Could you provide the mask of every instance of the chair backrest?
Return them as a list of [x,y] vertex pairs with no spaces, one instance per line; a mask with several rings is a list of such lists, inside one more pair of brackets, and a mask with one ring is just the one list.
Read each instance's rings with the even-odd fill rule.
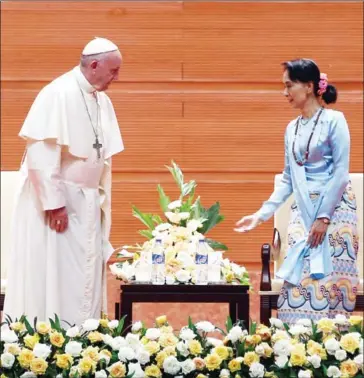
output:
[[[281,240],[281,251],[277,259],[274,264],[274,274],[278,270],[285,256],[288,244],[287,239],[287,229],[290,216],[290,208],[293,202],[293,194],[277,211],[274,217],[274,226],[279,232]],[[359,243],[358,266],[360,274],[360,278],[363,278],[363,173],[351,173],[350,178],[354,192],[356,196],[357,206],[358,225]],[[282,174],[280,174],[275,176],[275,186],[277,186],[281,180]]]
[[20,179],[20,171],[1,171],[1,280],[5,280],[7,277],[7,261],[9,253],[11,240],[11,226],[14,208],[14,204],[15,196],[19,187]]

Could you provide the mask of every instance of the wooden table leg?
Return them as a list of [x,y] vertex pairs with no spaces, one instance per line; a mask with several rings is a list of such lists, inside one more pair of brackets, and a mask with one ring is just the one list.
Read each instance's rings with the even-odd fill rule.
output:
[[244,321],[244,325],[248,331],[249,329],[249,321],[250,323],[249,314],[249,294],[242,294],[240,295],[241,299],[236,303],[237,309],[237,316],[239,320],[243,320]]
[[126,293],[125,292],[123,296],[122,294],[122,301],[120,307],[120,318],[126,315],[125,323],[124,327],[126,327],[132,324],[132,304],[133,306],[132,298]]
[[236,302],[229,302],[229,315],[231,319],[233,324],[235,324],[237,320],[237,309]]

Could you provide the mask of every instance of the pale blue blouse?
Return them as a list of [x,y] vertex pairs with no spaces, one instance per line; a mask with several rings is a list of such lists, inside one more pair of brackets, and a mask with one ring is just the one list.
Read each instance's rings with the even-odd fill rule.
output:
[[[322,113],[310,144],[309,156],[307,161],[304,165],[305,174],[308,192],[318,194],[325,190],[325,194],[317,214],[317,218],[322,217],[331,218],[336,206],[340,201],[349,179],[350,136],[348,126],[345,118],[342,112],[329,109],[325,109]],[[288,123],[285,135],[285,165],[281,182],[276,188],[268,200],[263,205],[257,213],[260,219],[267,221],[295,190],[292,185],[291,170],[297,168],[298,166],[294,159],[292,152],[292,148],[297,118]],[[301,160],[304,154],[307,144],[317,113],[316,113],[305,126],[300,126],[296,141],[296,156]]]
[[[290,246],[283,262],[276,276],[294,285],[299,285],[303,268],[303,263],[305,256],[309,256],[310,262],[310,278],[319,279],[331,274],[333,269],[327,234],[321,244],[315,248],[311,248],[307,243],[307,236],[315,219],[322,217],[331,218],[338,204],[349,181],[349,170],[350,138],[348,126],[343,113],[337,111],[324,109],[318,122],[311,141],[308,160],[302,167],[296,163],[292,150],[297,119],[290,122],[285,132],[285,165],[281,182],[275,189],[270,198],[263,205],[257,213],[262,220],[268,220],[278,208],[293,192],[305,231],[305,235]],[[302,125],[296,139],[296,148],[295,153],[299,160],[302,160],[317,113],[306,125]],[[319,195],[313,201],[309,195],[313,193]]]

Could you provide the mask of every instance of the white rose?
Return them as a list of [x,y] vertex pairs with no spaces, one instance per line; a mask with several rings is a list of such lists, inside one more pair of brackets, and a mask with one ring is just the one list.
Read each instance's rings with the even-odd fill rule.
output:
[[109,346],[111,347],[113,343],[114,338],[110,335],[106,334],[102,334],[102,338],[104,343]]
[[75,326],[70,328],[66,331],[66,336],[67,336],[71,338],[72,338],[76,337],[80,335],[79,327]]
[[186,251],[180,251],[177,256],[177,260],[181,262],[184,268],[185,267],[193,267],[195,266],[195,262],[194,259],[190,253]]
[[142,329],[143,325],[141,321],[136,321],[138,322],[133,323],[131,330],[136,333],[140,331]]
[[208,333],[209,332],[213,332],[215,329],[215,327],[211,322],[207,321],[202,321],[197,323],[196,324],[196,328],[201,331]]
[[183,340],[188,341],[193,339],[197,336],[196,335],[190,328],[185,327],[181,329],[179,337]]
[[207,345],[209,346],[213,346],[215,347],[223,345],[223,341],[219,339],[211,337],[207,337],[206,342],[207,340]]
[[9,352],[10,354],[9,350],[12,350],[12,354],[17,355],[19,355],[21,351],[21,348],[19,344],[17,343],[8,343],[4,344],[4,352]]
[[137,352],[136,359],[137,357],[138,362],[142,365],[143,365],[147,364],[150,360],[150,356],[149,352],[142,348],[140,348]]
[[363,364],[363,354],[361,354],[357,355],[354,359],[354,361],[358,366],[358,367],[362,369],[362,372],[364,367]]
[[5,330],[2,329],[0,333],[0,340],[4,342],[5,343],[14,343],[18,341],[18,337],[14,331],[9,329],[5,329]]
[[168,230],[173,226],[169,223],[162,223],[155,227],[155,230],[159,232],[163,232]]
[[106,372],[104,371],[106,370],[102,370],[95,372],[95,378],[107,378],[108,376]]
[[315,354],[315,355],[310,356],[307,358],[310,363],[311,363],[313,367],[317,369],[318,368],[321,366],[321,357],[319,355]]
[[56,378],[63,378],[62,375],[63,374],[57,374]]
[[129,369],[128,375],[132,375],[134,372],[133,378],[144,378],[145,376],[145,374],[139,363],[129,363],[128,367]]
[[66,354],[70,354],[73,357],[78,357],[80,354],[82,350],[82,344],[79,342],[73,341],[71,341],[67,343],[65,347],[65,352]]
[[183,341],[179,341],[181,342],[177,343],[176,348],[183,357],[187,357],[189,355],[189,351],[188,344],[185,342]]
[[338,367],[334,366],[330,366],[327,370],[327,376],[331,378],[340,378],[341,376],[341,372]]
[[282,355],[278,356],[275,360],[275,364],[280,368],[285,368],[283,367],[287,364],[288,360],[288,357],[285,355]]
[[180,371],[181,367],[181,366],[178,360],[173,356],[169,356],[164,360],[163,365],[164,372],[171,375],[175,375]]
[[168,209],[173,210],[177,208],[180,208],[182,206],[182,202],[180,200],[176,200],[174,201],[170,203],[169,202]]
[[177,213],[178,214],[171,212],[165,212],[165,215],[169,221],[175,224],[179,224],[181,220],[181,218],[179,214]]
[[114,338],[113,339],[110,346],[115,351],[121,350],[119,349],[122,347],[127,346],[127,342],[126,341],[123,337],[119,336],[118,336]]
[[304,326],[299,324],[296,324],[292,326],[289,331],[292,335],[296,336],[297,335],[306,334],[310,332],[311,330]]
[[202,227],[202,223],[200,221],[193,219],[189,221],[188,221],[187,225],[187,229],[191,232],[195,232],[197,229]]
[[230,376],[230,371],[227,369],[222,369],[220,372],[220,373],[219,377],[222,378],[229,378]]
[[340,344],[336,339],[332,338],[325,341],[324,345],[329,355],[335,355],[335,352],[340,349]]
[[265,354],[265,350],[264,346],[260,344],[261,345],[256,346],[255,351],[259,356],[264,356]]
[[343,361],[347,358],[347,354],[345,350],[340,349],[335,352],[335,358],[339,361]]
[[301,326],[312,328],[312,324],[310,319],[300,319],[295,323],[298,325],[303,325]]
[[24,373],[19,377],[22,378],[37,378],[37,377],[34,373],[30,372],[26,372]]
[[278,340],[275,344],[273,348],[275,355],[279,355],[277,356],[283,355],[287,356],[290,355],[292,348],[292,346],[289,340]]
[[113,320],[108,322],[108,327],[111,329],[116,329],[118,327],[119,323],[119,321],[117,320]]
[[95,319],[87,319],[82,325],[82,329],[87,332],[96,330],[99,326],[99,320]]
[[130,333],[126,336],[125,340],[128,346],[132,348],[135,352],[140,346],[139,334],[134,334]]
[[307,370],[300,370],[298,374],[298,378],[311,378],[312,374],[311,376],[311,371]]
[[155,340],[159,338],[160,336],[160,330],[156,328],[149,328],[146,332],[145,337],[149,339],[150,340]]
[[242,337],[243,333],[242,329],[238,326],[234,326],[229,332],[227,336],[228,339],[233,343],[237,342],[241,337]]
[[280,329],[284,329],[284,326],[283,322],[279,319],[275,318],[270,318],[269,320],[272,327],[274,327]]
[[196,370],[196,366],[193,360],[191,359],[186,359],[185,361],[181,362],[180,361],[180,366],[181,364],[183,374],[187,375],[188,374],[195,370]]
[[263,365],[257,362],[254,362],[250,367],[249,371],[250,375],[250,377],[255,378],[262,378],[264,377],[265,369]]
[[364,345],[364,341],[362,340],[360,340],[359,349],[359,354],[363,354]]
[[7,369],[13,368],[12,367],[15,361],[15,357],[13,354],[9,353],[6,352],[1,355],[1,366]]
[[188,282],[191,278],[191,276],[189,272],[183,269],[181,269],[175,273],[176,279],[180,282],[184,283]]
[[133,349],[129,347],[124,347],[120,348],[118,355],[119,360],[123,362],[128,362],[126,361],[131,360],[135,359],[135,353]]
[[185,220],[189,218],[190,217],[190,213],[188,212],[183,212],[179,213],[179,215],[181,219],[181,220]]
[[35,356],[35,357],[42,358],[46,360],[51,353],[51,346],[44,344],[40,343],[36,343],[34,347],[33,352]]
[[176,281],[174,276],[172,275],[167,275],[166,278],[166,283],[167,285],[171,285],[175,284]]
[[334,320],[335,322],[335,324],[340,325],[346,325],[348,324],[348,320],[346,316],[341,314],[337,314]]

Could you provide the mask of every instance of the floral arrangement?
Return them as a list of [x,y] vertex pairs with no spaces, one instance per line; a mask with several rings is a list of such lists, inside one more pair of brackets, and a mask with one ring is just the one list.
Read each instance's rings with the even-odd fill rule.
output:
[[80,327],[74,326],[67,329],[62,328],[57,317],[49,322],[39,322],[35,319],[33,327],[24,316],[18,321],[12,322],[10,318],[2,326],[0,343],[1,361],[1,378],[19,377],[24,378],[62,378],[66,377],[127,378],[160,378],[164,377],[207,378],[260,378],[264,377],[287,378],[325,377],[340,378],[363,378],[363,318],[358,316],[349,318],[339,315],[334,319],[322,319],[315,323],[303,318],[291,327],[274,318],[270,320],[270,326],[251,324],[249,331],[239,322],[234,325],[228,318],[225,331],[207,321],[193,322],[189,319],[188,325],[176,332],[168,323],[166,316],[161,316],[156,319],[154,327],[148,328],[140,321],[134,323],[128,329],[123,329],[124,320],[92,319],[86,320]]
[[118,255],[119,261],[110,266],[111,272],[119,279],[126,282],[135,280],[136,272],[142,255],[144,260],[151,261],[151,255],[156,239],[161,239],[165,255],[166,279],[166,284],[195,284],[195,257],[198,241],[204,239],[208,245],[209,253],[209,259],[214,261],[219,266],[220,275],[218,279],[230,283],[249,285],[249,275],[245,268],[220,257],[228,248],[222,243],[206,237],[207,233],[225,218],[220,213],[220,206],[218,202],[206,209],[202,206],[200,197],[195,198],[195,190],[197,185],[195,181],[184,182],[184,177],[183,173],[176,163],[172,161],[172,166],[167,168],[170,172],[179,189],[180,194],[178,199],[171,201],[161,186],[158,184],[159,202],[165,220],[159,215],[144,213],[133,205],[133,216],[140,220],[147,228],[138,232],[149,240],[140,245],[122,247]]

